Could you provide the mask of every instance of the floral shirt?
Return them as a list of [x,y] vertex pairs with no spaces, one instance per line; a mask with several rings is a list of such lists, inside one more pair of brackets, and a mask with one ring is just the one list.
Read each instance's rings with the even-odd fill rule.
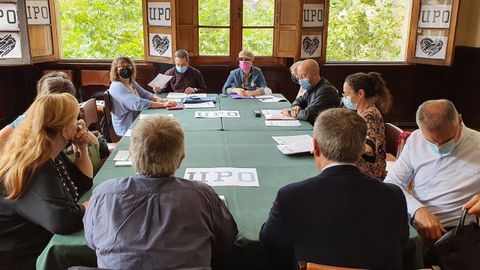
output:
[[369,156],[363,155],[356,164],[358,167],[364,174],[383,180],[386,175],[386,150],[385,127],[381,113],[375,106],[371,106],[366,109],[358,113],[366,122],[368,130],[367,131],[367,144],[371,146],[374,150],[374,156]]

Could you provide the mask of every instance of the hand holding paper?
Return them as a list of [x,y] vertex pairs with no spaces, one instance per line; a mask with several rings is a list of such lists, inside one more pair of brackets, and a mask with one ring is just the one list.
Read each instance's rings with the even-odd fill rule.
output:
[[173,76],[166,75],[159,73],[148,85],[152,87],[153,88],[157,88],[161,89],[165,87],[166,84],[170,81]]

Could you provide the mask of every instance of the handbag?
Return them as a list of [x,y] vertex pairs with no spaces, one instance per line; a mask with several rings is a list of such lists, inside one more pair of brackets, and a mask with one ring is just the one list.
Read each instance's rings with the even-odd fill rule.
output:
[[464,210],[460,219],[459,223],[455,228],[450,230],[446,233],[438,240],[437,240],[433,246],[433,251],[439,265],[442,270],[476,270],[480,269],[480,229],[478,219],[478,217],[468,225],[465,225],[466,216],[468,215],[467,210]]

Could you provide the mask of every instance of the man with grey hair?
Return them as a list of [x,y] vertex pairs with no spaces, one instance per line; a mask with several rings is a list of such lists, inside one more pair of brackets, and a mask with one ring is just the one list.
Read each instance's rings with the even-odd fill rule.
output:
[[303,261],[334,266],[371,269],[402,269],[402,248],[408,237],[408,228],[405,199],[400,189],[394,185],[383,183],[377,179],[363,174],[354,164],[363,153],[367,129],[365,121],[353,111],[341,108],[323,111],[315,121],[313,145],[315,163],[321,174],[305,180],[290,184],[280,189],[267,220],[260,233],[260,239],[272,264],[269,269],[296,269],[295,264],[299,261]]
[[98,267],[110,269],[171,269],[201,267],[210,270],[211,263],[224,260],[233,246],[237,231],[236,225],[228,209],[211,187],[202,182],[185,180],[174,176],[184,157],[184,134],[179,122],[168,116],[150,116],[139,121],[132,132],[130,150],[133,167],[138,174],[132,176],[113,179],[101,184],[94,190],[84,217],[85,238],[88,246],[96,251]]
[[411,222],[416,228],[428,246],[438,239],[449,229],[457,225],[462,211],[462,206],[470,200],[475,194],[480,192],[480,133],[465,126],[453,103],[445,99],[427,101],[420,105],[417,111],[416,118],[419,130],[414,131],[407,141],[398,159],[385,178],[385,182],[392,183],[400,187],[406,196],[409,216]]
[[163,93],[170,92],[177,92],[189,94],[200,92],[206,92],[207,88],[203,76],[199,70],[189,65],[189,61],[190,59],[188,51],[181,49],[175,52],[174,57],[175,66],[165,72],[164,74],[169,76],[173,76],[163,89],[157,88],[158,87],[153,88],[154,92],[158,93],[163,92]]

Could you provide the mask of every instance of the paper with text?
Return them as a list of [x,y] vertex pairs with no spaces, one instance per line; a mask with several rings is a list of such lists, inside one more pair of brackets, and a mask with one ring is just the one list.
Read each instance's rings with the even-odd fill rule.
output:
[[259,183],[256,168],[244,168],[222,167],[216,168],[187,168],[185,172],[184,178],[188,180],[195,181],[200,181],[205,183],[211,186],[243,186],[258,187]]
[[183,105],[185,109],[191,109],[208,108],[215,108],[215,104],[212,102],[205,102],[203,103],[184,103]]
[[262,110],[262,112],[267,120],[295,120],[295,118],[283,114],[282,111],[283,110]]
[[301,125],[300,121],[296,120],[266,120],[265,122],[266,126],[271,126],[284,127],[288,127],[301,126]]
[[152,87],[153,88],[157,87],[158,88],[164,88],[166,84],[170,81],[173,76],[166,75],[159,73],[148,85]]
[[220,117],[229,118],[239,118],[240,116],[239,111],[196,111],[195,113],[195,117],[198,118],[222,118]]

